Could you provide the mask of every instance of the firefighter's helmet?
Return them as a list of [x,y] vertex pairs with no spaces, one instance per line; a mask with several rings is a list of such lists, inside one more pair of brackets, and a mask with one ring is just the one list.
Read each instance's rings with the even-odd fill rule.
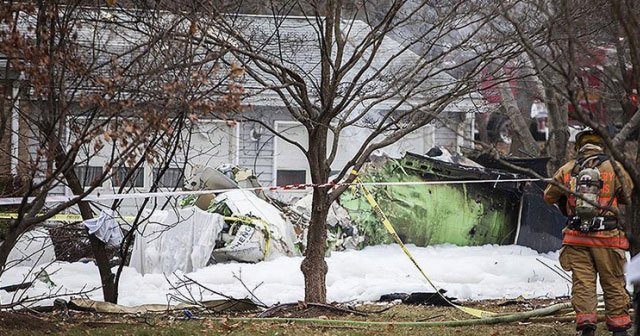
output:
[[588,143],[593,144],[600,146],[604,146],[604,141],[601,135],[594,130],[590,128],[585,128],[585,129],[576,134],[575,141],[575,146],[576,150],[580,149],[584,145]]

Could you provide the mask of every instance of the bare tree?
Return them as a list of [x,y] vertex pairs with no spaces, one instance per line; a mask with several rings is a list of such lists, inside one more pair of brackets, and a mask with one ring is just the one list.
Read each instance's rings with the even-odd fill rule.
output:
[[[84,219],[94,218],[94,212],[90,204],[82,199],[113,179],[112,192],[125,194],[133,189],[137,169],[143,163],[154,164],[158,167],[152,189],[156,189],[175,152],[184,146],[184,131],[190,129],[200,118],[237,107],[240,87],[232,83],[235,72],[228,72],[219,60],[224,50],[195,43],[192,37],[198,34],[195,16],[181,11],[179,16],[167,11],[104,7],[86,8],[81,1],[16,2],[4,2],[0,8],[2,18],[0,51],[5,57],[5,74],[16,73],[11,97],[3,101],[1,122],[3,159],[12,163],[12,176],[17,176],[24,187],[20,191],[21,200],[16,206],[17,218],[8,222],[0,249],[0,264],[3,270],[8,255],[20,235],[67,209],[77,207]],[[117,302],[117,280],[110,268],[110,260],[104,242],[93,235],[88,235],[100,274],[105,301]],[[75,195],[67,201],[48,203],[47,196],[62,192],[67,188]],[[120,253],[123,257],[132,238],[128,236]],[[117,209],[120,202],[114,202],[113,209]]]
[[[560,101],[553,89],[553,83],[557,83],[555,75],[537,61],[536,54],[530,50],[548,48],[547,44],[539,39],[528,41],[536,45],[523,44],[519,36],[519,31],[527,29],[535,32],[546,23],[544,17],[536,14],[535,10],[521,2],[516,5],[496,4],[502,14],[489,24],[483,38],[494,43],[512,44],[517,55],[492,65],[493,71],[485,71],[482,90],[489,101],[498,102],[499,113],[505,116],[508,123],[506,130],[498,129],[508,133],[507,137],[513,142],[509,148],[509,153],[518,156],[525,155],[535,157],[545,154],[551,156],[549,171],[553,172],[559,167],[566,155],[568,136],[568,130],[566,109],[559,108]],[[542,104],[547,112],[547,139],[534,138],[531,134],[537,130],[533,128],[530,113],[534,104]],[[493,123],[487,126],[496,128],[499,118],[491,117]],[[484,147],[492,147],[488,143],[490,139],[481,139],[484,143]],[[546,41],[552,41],[556,38],[552,33]],[[515,19],[513,12],[518,13]],[[495,75],[503,72],[502,76]],[[517,28],[512,24],[517,23]]]
[[[246,74],[244,85],[247,95],[281,102],[285,112],[305,129],[309,145],[298,142],[275,129],[270,122],[240,114],[239,119],[258,123],[301,151],[308,162],[312,183],[327,184],[333,168],[338,171],[336,179],[351,182],[357,177],[351,171],[360,169],[372,152],[390,145],[447,113],[466,111],[471,107],[471,92],[475,91],[477,74],[484,64],[509,54],[510,50],[500,45],[482,45],[474,39],[492,17],[475,15],[475,4],[465,1],[455,1],[446,6],[428,2],[398,1],[363,1],[356,4],[339,1],[287,1],[278,3],[271,2],[272,14],[259,18],[219,13],[215,7],[200,8],[211,31],[202,40],[225,47],[234,57],[228,61],[241,63]],[[301,266],[305,279],[305,300],[311,302],[326,301],[325,223],[329,207],[347,187],[316,187],[313,191],[313,204],[305,259]],[[338,151],[351,150],[348,161],[335,168]],[[345,145],[342,135],[354,129],[362,137]],[[417,22],[427,29],[416,32],[408,28]],[[457,69],[465,69],[454,77],[447,73]],[[410,50],[419,44],[422,52],[418,54]],[[294,11],[301,15],[296,17],[288,15]]]

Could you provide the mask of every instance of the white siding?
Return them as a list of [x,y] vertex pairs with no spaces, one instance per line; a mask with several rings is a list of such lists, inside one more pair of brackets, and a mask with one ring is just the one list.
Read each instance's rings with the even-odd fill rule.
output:
[[[239,131],[239,125],[235,123],[228,123],[224,121],[210,120],[200,120],[191,133],[191,140],[188,152],[185,148],[177,151],[175,156],[171,158],[170,167],[184,169],[185,178],[190,176],[192,170],[196,165],[216,167],[224,163],[238,164],[237,142],[237,135]],[[77,162],[88,160],[89,165],[103,167],[111,161],[112,145],[107,143],[99,152],[93,151],[93,142],[87,145],[84,152],[79,155]],[[153,169],[161,164],[152,165],[146,162],[143,165],[144,182],[142,187],[134,187],[128,192],[147,192],[152,185],[154,176]],[[144,204],[142,199],[128,199],[123,201],[119,211],[123,214],[133,214]],[[113,179],[107,179],[97,191],[104,194],[117,192],[120,187],[113,183]],[[166,202],[167,198],[161,197],[150,201],[145,207],[151,207],[155,203],[161,206]],[[182,135],[183,139],[188,139],[189,131],[185,129]],[[114,155],[119,156],[117,148]],[[66,190],[66,194],[71,194],[70,190]],[[104,205],[110,206],[111,201]]]

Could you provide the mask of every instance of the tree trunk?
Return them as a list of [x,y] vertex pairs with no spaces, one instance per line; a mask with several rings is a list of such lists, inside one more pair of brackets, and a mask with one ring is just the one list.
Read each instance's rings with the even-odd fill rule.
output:
[[[118,294],[114,275],[111,271],[110,265],[105,243],[93,235],[89,234],[92,250],[100,275],[104,299],[106,302],[117,303],[117,298]],[[77,195],[84,193],[84,188],[80,182],[73,168],[69,168],[64,170],[63,174],[73,194]],[[56,148],[55,162],[58,167],[62,167],[65,163],[67,156],[66,152],[58,139],[54,139]],[[79,202],[78,205],[82,218],[85,220],[93,218],[93,213],[88,202]]]
[[[325,188],[314,188],[313,193],[312,205],[310,222],[307,237],[307,245],[305,258],[300,266],[305,279],[305,301],[315,303],[326,303],[326,276],[328,267],[324,258],[327,238],[326,221],[330,205],[329,200],[329,189]],[[309,139],[313,139],[313,141],[309,141],[308,161],[309,163],[312,182],[316,184],[325,183],[328,179],[330,172],[330,168],[326,160],[327,144],[327,128],[319,127],[314,126],[308,128]]]
[[568,119],[568,115],[565,109],[559,108],[557,99],[554,92],[551,88],[545,87],[546,96],[547,98],[549,129],[549,138],[547,144],[547,152],[551,159],[550,160],[547,166],[549,176],[559,169],[564,163],[567,152],[567,144],[569,140]]
[[5,235],[1,245],[0,246],[0,278],[6,269],[6,263],[9,255],[16,243],[20,234],[21,233],[17,233],[17,228],[16,230],[15,225],[11,225],[11,227],[7,229],[7,233]]
[[327,205],[328,193],[326,188],[321,189],[315,188],[313,194],[313,203],[310,222],[307,239],[308,243],[304,259],[301,266],[305,281],[305,301],[315,303],[326,303],[326,276],[328,269],[325,259],[325,250],[327,235],[326,226],[326,222],[329,206]]
[[537,143],[531,134],[526,120],[524,118],[521,113],[514,96],[508,83],[503,83],[499,85],[502,102],[506,114],[510,120],[512,125],[513,137],[512,141],[514,142],[511,148],[512,153],[518,149],[522,149],[526,153],[533,156],[539,156],[540,150]]
[[487,120],[488,118],[485,111],[485,115],[477,116],[475,120],[476,124],[476,126],[475,126],[477,130],[479,135],[479,139],[474,139],[483,143],[488,143],[490,142],[487,130]]

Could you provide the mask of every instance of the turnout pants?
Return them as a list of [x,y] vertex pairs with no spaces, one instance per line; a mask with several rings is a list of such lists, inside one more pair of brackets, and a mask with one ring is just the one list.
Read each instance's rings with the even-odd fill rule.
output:
[[629,315],[630,297],[625,287],[624,270],[626,259],[624,250],[618,248],[604,247],[595,247],[571,245],[564,245],[560,253],[560,263],[563,269],[572,272],[572,306],[576,313],[576,329],[581,330],[587,328],[595,327],[597,320],[597,304],[596,281],[598,274],[604,296],[606,315],[606,325],[610,331],[619,331],[629,329],[631,325],[631,320]]

